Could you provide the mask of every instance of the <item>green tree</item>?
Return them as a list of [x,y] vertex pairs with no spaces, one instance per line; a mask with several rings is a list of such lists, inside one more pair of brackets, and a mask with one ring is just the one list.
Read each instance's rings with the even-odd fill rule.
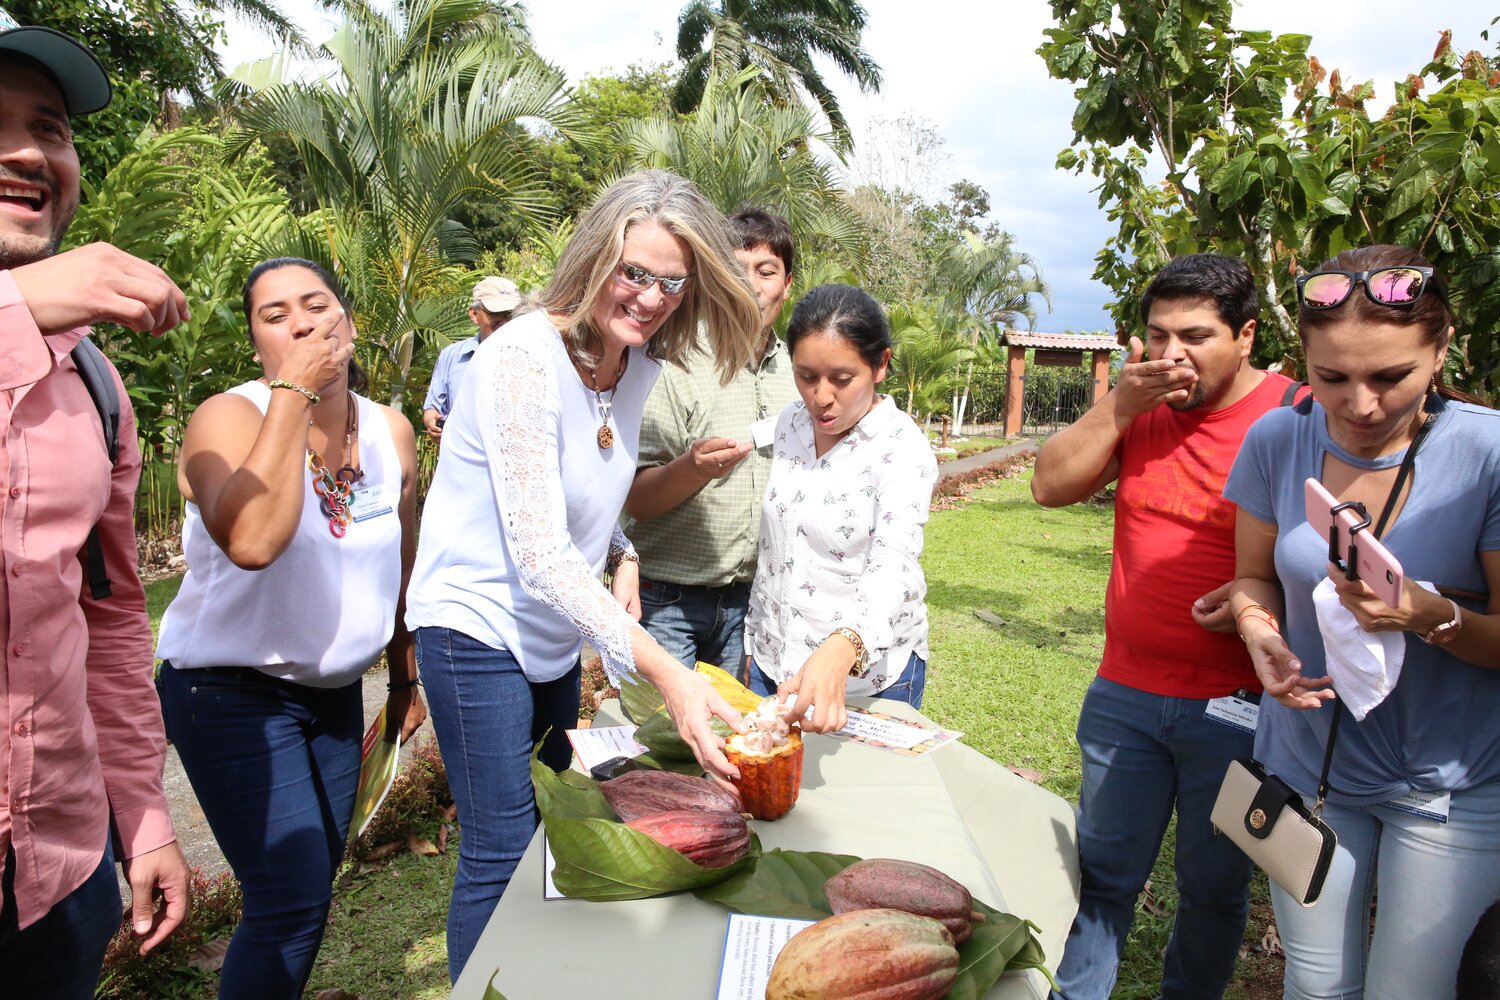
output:
[[684,64],[674,97],[676,110],[685,113],[697,108],[713,75],[727,78],[744,69],[757,66],[765,72],[765,92],[778,103],[795,103],[799,91],[805,91],[822,111],[841,144],[850,144],[849,128],[833,92],[813,62],[814,54],[826,56],[865,93],[878,92],[882,81],[880,67],[862,46],[862,35],[869,16],[856,0],[691,0],[680,13],[676,55]]
[[951,395],[961,384],[960,369],[974,357],[974,351],[957,325],[957,316],[940,303],[928,299],[896,304],[888,309],[893,343],[889,383],[893,395],[904,407],[908,415],[918,419],[949,411]]
[[[1394,104],[1382,113],[1365,108],[1377,95],[1373,80],[1349,86],[1310,56],[1310,37],[1233,29],[1231,0],[1148,0],[1107,9],[1070,0],[1051,0],[1057,24],[1040,50],[1054,76],[1078,82],[1074,146],[1059,155],[1060,168],[1091,171],[1100,181],[1100,202],[1120,228],[1100,254],[1095,275],[1117,294],[1111,311],[1123,329],[1133,325],[1139,289],[1166,260],[1179,253],[1214,249],[1249,261],[1263,297],[1258,360],[1296,357],[1293,317],[1294,274],[1350,246],[1393,242],[1416,247],[1452,278],[1459,333],[1450,356],[1450,372],[1458,383],[1486,395],[1500,387],[1500,346],[1492,332],[1500,323],[1500,205],[1492,195],[1500,181],[1500,81],[1491,62],[1476,50],[1460,56],[1445,31],[1429,64],[1394,87]],[[1167,179],[1157,186],[1146,179],[1147,155],[1160,156]],[[1428,76],[1439,84],[1428,94]]]
[[355,301],[364,359],[377,386],[386,386],[393,406],[404,404],[414,361],[469,331],[463,300],[464,269],[457,265],[480,251],[472,234],[455,219],[466,199],[485,197],[506,213],[534,226],[553,216],[554,203],[535,157],[535,141],[522,122],[537,121],[577,141],[585,138],[567,104],[563,72],[541,60],[509,30],[513,5],[477,0],[399,0],[387,14],[358,9],[320,50],[329,73],[310,82],[288,79],[284,61],[252,67],[239,77],[252,94],[237,111],[240,128],[233,146],[246,149],[253,141],[286,139],[302,160],[320,211],[288,235],[288,248],[333,264]]
[[767,102],[754,66],[728,80],[710,79],[696,112],[686,116],[663,114],[632,126],[623,137],[633,153],[632,166],[670,169],[692,180],[722,212],[729,213],[742,204],[762,205],[787,217],[801,254],[838,254],[851,268],[860,269],[866,244],[863,231],[841,197],[831,162],[818,154],[815,147],[832,137],[817,128],[812,112],[801,105],[780,106]]

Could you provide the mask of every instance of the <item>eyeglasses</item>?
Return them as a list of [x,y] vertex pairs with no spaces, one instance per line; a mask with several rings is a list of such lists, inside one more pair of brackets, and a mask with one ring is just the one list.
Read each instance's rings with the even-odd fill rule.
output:
[[646,291],[655,284],[659,284],[663,293],[667,295],[681,294],[692,276],[668,277],[653,274],[639,267],[622,261],[616,268],[616,279],[626,286],[639,291]]
[[1363,284],[1368,299],[1379,304],[1395,308],[1410,308],[1418,302],[1430,285],[1445,304],[1447,299],[1439,285],[1432,281],[1434,269],[1427,266],[1410,265],[1357,272],[1330,270],[1301,275],[1297,278],[1298,301],[1303,307],[1313,310],[1326,310],[1336,308],[1345,302],[1358,284]]

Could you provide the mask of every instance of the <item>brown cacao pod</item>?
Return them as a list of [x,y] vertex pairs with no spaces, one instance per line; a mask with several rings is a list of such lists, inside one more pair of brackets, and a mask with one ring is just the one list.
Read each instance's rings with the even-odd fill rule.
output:
[[739,772],[739,777],[732,782],[739,793],[745,811],[760,820],[774,820],[789,811],[795,803],[800,789],[803,760],[803,746],[799,730],[794,727],[789,734],[787,743],[767,754],[754,753],[744,749],[738,736],[732,738],[726,743],[725,754]]
[[600,790],[621,820],[625,822],[655,813],[680,810],[692,810],[706,812],[741,812],[740,802],[732,792],[703,778],[672,772],[649,770],[630,771],[600,784]]
[[705,812],[693,810],[674,810],[639,817],[625,824],[643,833],[660,843],[681,853],[699,865],[708,868],[726,867],[741,859],[748,853],[750,841],[748,824],[737,812]]
[[852,864],[826,881],[824,891],[833,912],[837,914],[863,909],[887,907],[938,920],[952,933],[956,944],[962,945],[972,936],[974,918],[972,895],[967,888],[934,868],[914,862],[891,859],[867,859]]
[[797,933],[784,945],[773,966],[766,994],[767,1000],[936,1000],[948,992],[958,973],[959,955],[950,932],[938,921],[894,909],[884,908],[853,911],[826,919]]

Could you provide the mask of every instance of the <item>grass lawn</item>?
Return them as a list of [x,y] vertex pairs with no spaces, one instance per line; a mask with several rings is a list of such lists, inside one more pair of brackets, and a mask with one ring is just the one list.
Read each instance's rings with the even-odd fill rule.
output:
[[[1075,728],[1082,697],[1097,667],[1104,640],[1103,597],[1111,560],[1112,508],[1089,503],[1052,511],[1032,503],[1027,472],[976,492],[968,504],[933,515],[927,530],[925,559],[931,627],[931,663],[924,712],[943,725],[964,730],[966,742],[1002,764],[1033,769],[1046,788],[1076,803],[1080,780]],[[328,932],[309,990],[340,988],[367,1000],[435,999],[447,995],[444,925],[457,848],[451,841],[445,855],[424,858],[404,852],[389,862],[347,870],[340,878]],[[1140,909],[1120,972],[1116,998],[1154,997],[1160,985],[1161,954],[1170,933],[1175,898],[1170,832],[1152,879],[1154,906]],[[1280,961],[1255,954],[1242,960],[1229,1000],[1253,1000],[1280,995]],[[1263,875],[1257,877],[1248,938],[1259,939],[1270,917]],[[178,584],[175,579],[152,584],[147,591],[154,625]]]

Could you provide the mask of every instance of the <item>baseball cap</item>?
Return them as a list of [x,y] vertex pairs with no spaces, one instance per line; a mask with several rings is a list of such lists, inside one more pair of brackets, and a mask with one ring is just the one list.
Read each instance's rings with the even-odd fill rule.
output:
[[112,97],[110,81],[102,66],[87,48],[68,35],[45,27],[19,25],[4,7],[0,7],[0,51],[12,51],[33,59],[50,72],[62,93],[69,115],[80,115],[99,111],[108,105]]
[[470,304],[482,306],[486,310],[493,313],[511,312],[520,306],[523,298],[517,285],[508,278],[497,276],[490,276],[479,281],[474,288]]

